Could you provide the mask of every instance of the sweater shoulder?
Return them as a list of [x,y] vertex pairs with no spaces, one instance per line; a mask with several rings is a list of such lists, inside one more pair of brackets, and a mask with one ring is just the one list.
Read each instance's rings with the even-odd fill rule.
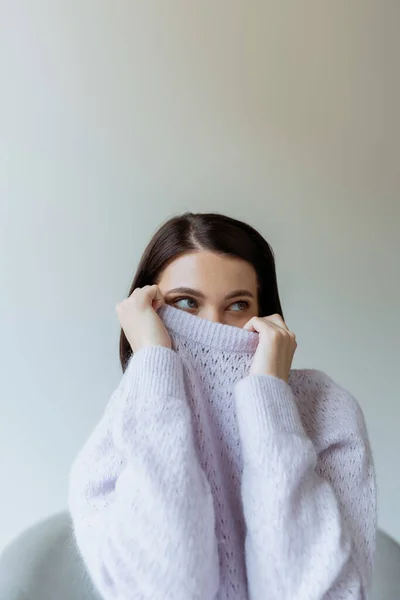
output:
[[292,369],[289,382],[295,395],[301,411],[310,417],[319,421],[326,420],[330,422],[334,419],[336,423],[346,428],[351,427],[354,433],[356,429],[362,437],[367,437],[365,418],[361,406],[353,394],[324,371],[310,368],[304,369]]
[[334,403],[347,404],[354,407],[359,406],[357,401],[350,391],[341,385],[328,374],[321,370],[308,368],[302,369],[292,369],[290,374],[289,383],[296,393],[313,397],[317,396],[321,400],[330,401]]

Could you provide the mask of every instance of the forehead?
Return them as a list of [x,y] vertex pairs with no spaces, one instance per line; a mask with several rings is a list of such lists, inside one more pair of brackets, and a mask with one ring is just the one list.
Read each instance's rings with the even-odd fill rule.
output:
[[164,292],[177,287],[190,287],[205,292],[209,291],[228,293],[234,289],[245,288],[252,292],[256,292],[257,284],[257,277],[254,267],[244,260],[207,251],[199,251],[185,254],[172,261],[165,269],[161,275],[158,283],[162,287]]

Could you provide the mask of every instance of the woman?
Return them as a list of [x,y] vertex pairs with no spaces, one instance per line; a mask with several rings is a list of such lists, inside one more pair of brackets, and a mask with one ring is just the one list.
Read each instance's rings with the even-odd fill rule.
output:
[[116,307],[121,326],[120,358],[124,375],[102,418],[72,467],[70,486],[70,506],[77,542],[94,583],[105,600],[184,600],[325,600],[364,599],[370,586],[376,527],[376,491],[373,461],[363,414],[356,400],[325,373],[313,369],[291,370],[297,340],[284,321],[278,290],[273,252],[266,241],[250,226],[222,215],[186,214],[168,221],[157,233],[145,251],[127,299]]

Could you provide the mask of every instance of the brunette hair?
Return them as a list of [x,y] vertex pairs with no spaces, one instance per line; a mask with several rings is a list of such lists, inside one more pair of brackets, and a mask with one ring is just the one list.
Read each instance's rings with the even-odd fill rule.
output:
[[[259,316],[266,316],[277,313],[284,318],[278,291],[274,253],[267,241],[251,226],[238,220],[219,214],[200,214],[186,213],[169,220],[156,232],[146,248],[139,263],[133,282],[129,291],[129,295],[137,288],[156,283],[162,272],[170,262],[185,253],[202,250],[206,250],[242,259],[253,265],[257,274],[259,293]],[[121,328],[120,343],[120,360],[123,372],[132,353],[129,343]]]

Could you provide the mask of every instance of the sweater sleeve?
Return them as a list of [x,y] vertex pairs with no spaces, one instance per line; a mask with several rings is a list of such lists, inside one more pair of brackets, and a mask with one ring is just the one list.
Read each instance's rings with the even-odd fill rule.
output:
[[250,376],[238,383],[236,390],[237,413],[244,460],[242,493],[246,524],[246,560],[250,600],[328,600],[365,600],[371,581],[376,529],[376,488],[373,461],[363,415],[359,406],[352,396],[323,373],[313,370],[317,375],[316,387],[318,391],[312,427],[317,428],[314,443],[305,431],[291,386],[284,381],[272,376]]
[[183,371],[179,356],[173,351],[159,346],[139,350],[131,359],[129,365],[101,420],[75,461],[70,474],[69,503],[77,543],[91,578],[105,600],[212,600],[218,592],[219,570],[213,503],[210,487],[198,461],[193,438],[190,411],[185,398]]

